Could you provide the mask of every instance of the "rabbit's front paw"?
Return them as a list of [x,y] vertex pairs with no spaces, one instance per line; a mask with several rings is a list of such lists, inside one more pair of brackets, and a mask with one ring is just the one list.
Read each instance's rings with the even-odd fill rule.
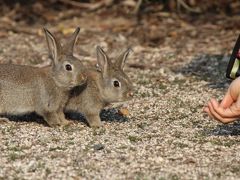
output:
[[52,123],[52,122],[49,123],[48,121],[48,125],[53,128],[60,127],[61,127],[61,123],[57,122]]
[[65,127],[63,126],[68,126],[74,123],[66,119],[64,114],[65,113],[61,112],[57,115],[59,115],[59,119],[61,124],[61,126]]
[[61,119],[61,126],[68,126],[73,124],[73,122],[71,121],[69,121],[64,118],[65,119]]
[[92,122],[94,123],[89,124],[91,128],[99,128],[103,126],[103,123],[101,122]]
[[48,124],[50,127],[57,127],[61,126],[61,119],[58,115],[57,113],[45,113],[43,116],[45,120]]
[[99,116],[97,115],[90,115],[92,116],[87,116],[87,120],[90,127],[94,128],[98,128],[103,126],[103,123],[101,121]]

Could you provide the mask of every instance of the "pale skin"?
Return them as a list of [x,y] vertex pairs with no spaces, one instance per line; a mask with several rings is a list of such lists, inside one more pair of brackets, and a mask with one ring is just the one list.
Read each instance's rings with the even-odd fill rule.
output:
[[210,117],[221,122],[225,124],[228,123],[232,122],[240,118],[240,77],[238,77],[231,83],[222,101],[219,103],[216,99],[212,98],[203,109]]

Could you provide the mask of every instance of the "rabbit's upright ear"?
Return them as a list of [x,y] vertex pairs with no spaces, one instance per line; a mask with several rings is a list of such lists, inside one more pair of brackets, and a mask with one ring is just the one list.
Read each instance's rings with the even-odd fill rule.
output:
[[74,47],[77,41],[80,30],[80,29],[81,28],[77,27],[73,34],[72,34],[65,44],[63,48],[65,54],[68,55],[73,55],[73,53]]
[[118,68],[123,69],[127,58],[130,52],[133,51],[131,48],[129,48],[126,50],[118,57],[116,62],[115,63],[115,64]]
[[57,64],[59,60],[59,57],[61,53],[62,47],[61,49],[61,45],[53,35],[53,34],[50,33],[49,30],[48,30],[45,28],[42,29],[44,30],[47,42],[47,44],[49,52],[50,57],[54,62],[54,64]]
[[100,68],[103,75],[104,77],[107,73],[107,71],[109,64],[109,59],[105,52],[103,50],[100,46],[97,46],[96,51],[97,49],[97,60],[99,68]]

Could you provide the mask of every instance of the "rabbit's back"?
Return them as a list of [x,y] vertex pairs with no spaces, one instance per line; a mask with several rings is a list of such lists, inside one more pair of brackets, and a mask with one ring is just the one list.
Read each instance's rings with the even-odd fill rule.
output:
[[43,82],[43,78],[48,75],[43,71],[38,68],[27,66],[5,64],[0,66],[0,113],[9,113],[16,114],[30,112],[34,111],[36,102],[39,99],[35,98],[40,95],[42,90],[41,85]]

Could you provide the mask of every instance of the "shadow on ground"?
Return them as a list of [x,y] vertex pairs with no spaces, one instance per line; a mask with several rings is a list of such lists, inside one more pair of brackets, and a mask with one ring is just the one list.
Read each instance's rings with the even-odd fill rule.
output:
[[6,118],[10,121],[19,122],[38,122],[36,123],[47,125],[47,124],[43,119],[43,118],[35,113],[28,113],[30,114],[18,115],[1,115],[0,117],[2,118]]
[[225,136],[229,135],[232,136],[240,136],[240,121],[238,121],[232,124],[227,124],[219,125],[214,129],[209,132],[210,135]]
[[[10,121],[19,122],[36,122],[40,124],[43,124],[47,126],[47,124],[43,119],[43,118],[35,113],[29,113],[31,114],[20,115],[22,116],[8,115],[1,115],[0,117],[2,118],[6,118]],[[100,114],[101,120],[103,121],[114,122],[112,121],[119,122],[124,122],[128,121],[128,118],[123,116],[118,113],[118,109],[114,108],[110,109],[103,110]],[[87,123],[86,119],[85,118],[81,113],[75,112],[67,112],[66,114],[66,118],[72,120],[76,120],[82,122]]]
[[214,55],[204,54],[206,55],[202,55],[195,58],[188,64],[182,68],[178,69],[174,72],[182,73],[185,75],[193,76],[199,78],[200,80],[204,80],[208,82],[209,87],[216,89],[221,88],[225,88],[231,81],[226,78],[226,71],[228,63],[230,56],[226,56],[219,54]]
[[[111,122],[115,121],[116,122],[124,122],[128,121],[128,118],[123,116],[118,113],[118,109],[114,108],[109,108],[111,109],[105,109],[101,111],[100,116],[102,121],[106,121]],[[87,122],[85,118],[81,113],[77,112],[67,112],[66,115],[67,118],[74,120],[80,121],[85,123]]]

